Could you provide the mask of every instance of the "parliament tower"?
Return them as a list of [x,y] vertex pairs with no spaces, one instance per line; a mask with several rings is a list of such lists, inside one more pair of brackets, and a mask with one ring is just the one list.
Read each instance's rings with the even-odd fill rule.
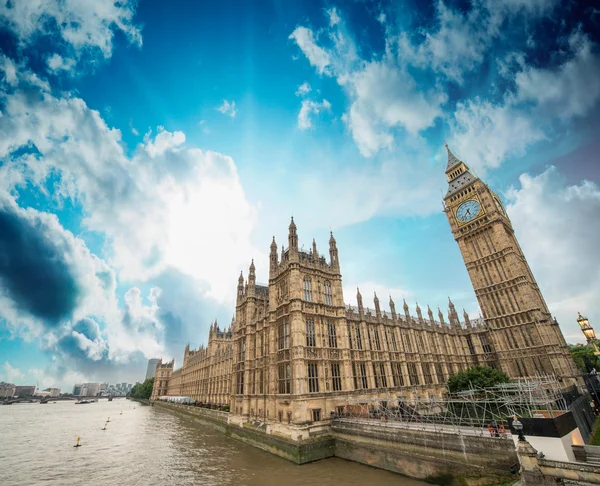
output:
[[448,156],[446,174],[449,186],[444,198],[445,210],[453,235],[459,246],[484,318],[490,330],[490,336],[500,367],[512,378],[532,376],[539,374],[554,374],[571,382],[579,375],[557,322],[552,317],[515,235],[513,227],[499,197],[488,186],[472,173],[467,165],[453,155],[447,145]]

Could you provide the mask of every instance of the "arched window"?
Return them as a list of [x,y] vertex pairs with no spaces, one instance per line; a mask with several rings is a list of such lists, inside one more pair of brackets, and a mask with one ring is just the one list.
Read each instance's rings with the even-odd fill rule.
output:
[[304,282],[304,300],[310,302],[312,302],[312,282],[310,278],[309,277],[305,277]]
[[328,305],[332,305],[332,290],[330,282],[325,282],[324,285],[324,296],[325,304]]

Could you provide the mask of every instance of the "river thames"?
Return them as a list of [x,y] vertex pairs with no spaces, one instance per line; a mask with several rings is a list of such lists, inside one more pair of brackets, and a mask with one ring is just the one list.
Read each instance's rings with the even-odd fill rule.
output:
[[[159,407],[150,407],[123,399],[117,399],[111,402],[104,400],[92,404],[76,405],[72,401],[43,404],[35,403],[0,406],[0,482],[3,486],[48,484],[65,485],[251,485],[303,485],[308,483],[318,485],[385,485],[418,486],[425,483],[359,464],[334,458],[299,466],[255,448],[226,437],[222,434]],[[81,437],[81,447],[74,448],[77,437]],[[106,431],[102,429],[110,416]]]

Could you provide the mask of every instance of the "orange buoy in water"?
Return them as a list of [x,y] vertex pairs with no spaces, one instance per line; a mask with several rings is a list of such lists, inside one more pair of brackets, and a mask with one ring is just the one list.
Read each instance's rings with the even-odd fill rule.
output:
[[75,447],[79,447],[81,446],[80,441],[80,437],[77,437],[76,445],[73,446]]

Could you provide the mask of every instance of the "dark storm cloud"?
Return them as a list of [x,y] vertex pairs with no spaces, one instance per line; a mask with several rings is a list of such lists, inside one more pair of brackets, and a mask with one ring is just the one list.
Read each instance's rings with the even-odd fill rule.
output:
[[52,239],[52,232],[47,222],[36,216],[31,217],[25,212],[20,213],[16,207],[0,202],[0,288],[13,300],[17,307],[41,319],[51,326],[55,326],[63,319],[69,317],[76,305],[80,293],[80,289],[69,265],[65,260],[67,249],[61,246],[61,241]]

